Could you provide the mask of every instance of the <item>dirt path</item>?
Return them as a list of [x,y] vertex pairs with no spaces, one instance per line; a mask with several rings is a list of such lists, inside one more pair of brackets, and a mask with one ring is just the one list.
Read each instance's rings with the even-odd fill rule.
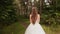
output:
[[25,28],[27,28],[28,24],[27,23],[23,21],[19,21],[20,24]]

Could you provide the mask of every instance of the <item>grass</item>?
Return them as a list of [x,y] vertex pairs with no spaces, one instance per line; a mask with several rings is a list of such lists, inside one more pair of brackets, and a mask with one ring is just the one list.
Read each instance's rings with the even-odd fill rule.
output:
[[49,26],[43,25],[42,26],[44,29],[46,33],[47,34],[60,34],[60,26],[59,28],[60,25],[58,25],[58,27]]
[[[18,22],[15,23],[11,25],[7,26],[6,25],[3,29],[3,33],[1,34],[24,34],[25,30],[25,28]],[[60,25],[57,26],[59,27],[54,27],[50,26],[42,25],[43,28],[46,33],[47,34],[60,34]],[[23,21],[27,23],[28,25],[29,23],[28,19],[23,19]]]
[[6,26],[4,27],[3,32],[2,34],[24,34],[23,31],[24,33],[25,29],[22,25],[17,22],[18,23],[11,24],[13,25]]

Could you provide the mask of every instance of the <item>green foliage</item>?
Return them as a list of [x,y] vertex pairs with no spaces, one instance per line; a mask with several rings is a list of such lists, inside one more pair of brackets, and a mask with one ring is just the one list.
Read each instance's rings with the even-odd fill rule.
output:
[[13,5],[13,1],[11,0],[1,0],[0,4],[1,2],[0,7],[0,23],[5,25],[6,24],[10,24],[16,21],[16,16],[15,12],[16,12],[14,9]]
[[[54,3],[53,5],[50,5],[50,7],[43,6],[46,8],[43,8],[42,14],[41,17],[41,23],[43,23],[49,25],[55,25],[60,24],[60,10],[59,9],[60,5],[59,7],[60,3],[58,0],[56,0],[57,4]],[[58,5],[58,3],[59,3],[59,4]]]

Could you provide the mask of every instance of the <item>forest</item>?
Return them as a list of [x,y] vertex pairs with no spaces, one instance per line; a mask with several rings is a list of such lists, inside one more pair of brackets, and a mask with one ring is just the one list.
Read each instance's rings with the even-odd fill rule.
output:
[[[29,16],[32,10],[31,11],[32,5],[33,0],[32,2],[32,0],[0,0],[0,34],[24,34],[26,28],[29,24],[30,23],[29,20]],[[36,6],[38,9],[38,11],[41,16],[40,20],[41,18],[40,23],[44,29],[46,33],[47,34],[60,34],[60,0],[46,0],[48,1],[42,0],[34,0],[35,7]]]

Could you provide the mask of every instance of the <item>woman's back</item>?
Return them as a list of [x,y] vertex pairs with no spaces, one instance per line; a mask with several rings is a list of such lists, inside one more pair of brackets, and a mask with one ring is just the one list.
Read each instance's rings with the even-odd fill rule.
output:
[[[35,23],[39,23],[40,21],[40,16],[41,15],[37,14],[37,18],[35,22]],[[33,23],[31,17],[33,15],[30,15],[30,23]]]

